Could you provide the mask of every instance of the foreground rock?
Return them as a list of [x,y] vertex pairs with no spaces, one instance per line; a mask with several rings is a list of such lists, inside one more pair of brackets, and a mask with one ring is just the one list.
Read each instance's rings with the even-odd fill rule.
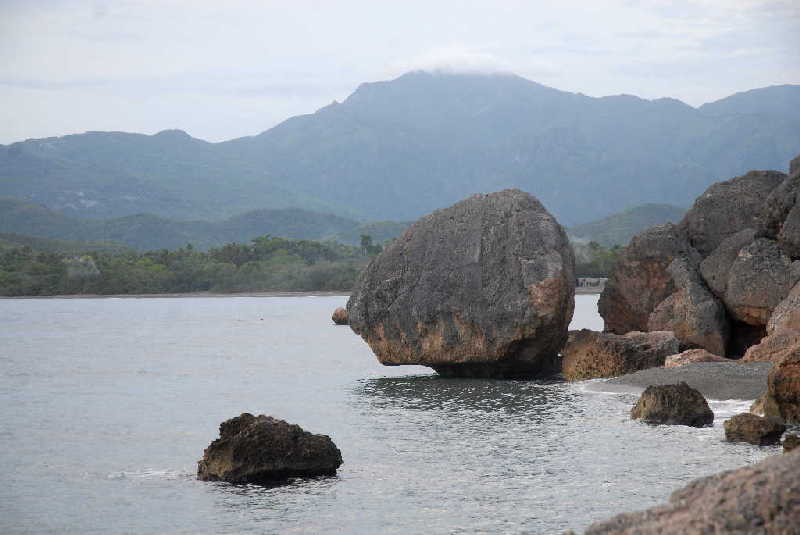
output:
[[787,453],[796,449],[800,446],[800,437],[795,434],[787,434],[782,443],[783,447],[783,452]]
[[254,416],[248,413],[237,416],[220,424],[220,437],[212,442],[204,452],[203,459],[198,462],[198,479],[206,481],[223,481],[239,484],[249,483],[262,484],[283,480],[289,477],[304,476],[334,475],[342,462],[341,452],[327,435],[315,435],[304,431],[298,426],[264,415]]
[[339,307],[335,309],[332,315],[332,321],[337,325],[348,325],[349,323],[347,310],[343,307]]
[[714,416],[706,400],[701,393],[683,382],[675,385],[667,385],[649,386],[641,396],[632,410],[630,415],[634,419],[640,419],[646,423],[700,427],[708,426],[713,424]]
[[768,377],[768,390],[767,394],[776,407],[782,419],[787,423],[800,424],[800,346],[796,348],[782,360],[774,365]]
[[699,479],[672,494],[668,504],[659,506],[640,512],[621,514],[609,520],[593,524],[585,531],[585,535],[635,535],[732,534],[788,535],[797,533],[800,520],[800,450],[783,455],[773,456],[757,464]]
[[724,422],[725,437],[727,441],[736,442],[745,442],[761,446],[778,444],[782,435],[786,429],[784,425],[772,419],[759,416],[749,413],[743,413],[734,416]]
[[584,330],[570,332],[567,344],[562,351],[562,372],[566,380],[573,381],[605,377],[612,377],[631,373],[643,369],[663,366],[667,356],[675,354],[679,351],[679,342],[671,332],[633,332],[623,335]]
[[697,362],[729,362],[731,360],[711,353],[703,349],[694,349],[692,350],[688,350],[681,353],[669,356],[666,358],[664,368],[671,368],[678,367]]
[[564,230],[535,198],[518,190],[506,190],[501,192],[475,196],[420,219],[370,263],[360,276],[347,305],[351,328],[367,342],[381,363],[388,365],[414,364],[428,366],[446,376],[527,377],[549,375],[558,371],[558,353],[566,341],[568,325],[573,314],[575,285],[573,253]]

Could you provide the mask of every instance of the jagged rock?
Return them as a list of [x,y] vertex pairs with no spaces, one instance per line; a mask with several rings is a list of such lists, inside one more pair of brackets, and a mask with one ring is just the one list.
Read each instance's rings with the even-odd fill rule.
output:
[[800,277],[800,261],[794,262],[785,254],[776,241],[758,237],[755,241],[741,249],[729,272],[727,286],[723,300],[729,313],[738,320],[753,325],[766,325],[774,309],[788,294]]
[[680,224],[681,228],[689,238],[689,242],[704,258],[720,245],[724,239],[744,229],[758,227],[761,221],[763,202],[775,188],[779,186],[787,176],[783,173],[774,171],[751,171],[745,175],[711,185],[703,194],[699,196]]
[[663,366],[667,356],[677,353],[679,349],[679,342],[672,332],[632,332],[622,335],[584,330],[570,332],[568,341],[562,352],[562,373],[567,380],[572,381],[603,377],[612,377],[629,373],[648,368]]
[[212,442],[204,452],[203,459],[198,462],[198,479],[206,481],[225,481],[238,484],[249,483],[262,484],[297,476],[334,475],[342,462],[341,453],[328,436],[312,434],[304,431],[298,426],[264,415],[254,416],[248,413],[244,413],[220,424],[220,437]]
[[766,535],[784,535],[797,534],[800,521],[800,450],[783,455],[770,457],[760,463],[696,480],[671,495],[668,503],[640,512],[620,514],[608,520],[592,524],[583,535],[683,535],[687,534]]
[[800,331],[800,283],[794,286],[787,297],[776,306],[767,324],[767,333],[770,335],[785,330],[789,330]]
[[691,349],[678,354],[668,356],[665,361],[664,368],[674,368],[697,362],[730,362],[731,360],[711,353],[703,349]]
[[673,223],[653,227],[634,237],[617,262],[601,295],[598,305],[598,309],[605,322],[605,330],[617,334],[623,334],[633,331],[647,331],[649,316],[658,305],[675,292],[675,284],[668,268],[674,259],[681,258],[690,266],[698,266],[700,259],[698,253],[690,247],[684,234]]
[[800,159],[800,155],[790,163],[790,176],[784,179],[780,185],[774,189],[766,199],[763,206],[762,223],[760,229],[762,234],[778,241],[786,253],[794,259],[800,258],[800,205],[797,201],[800,190],[800,171],[796,164]]
[[710,254],[700,263],[700,273],[710,289],[717,297],[722,298],[725,294],[727,287],[729,271],[738,256],[740,250],[754,241],[756,233],[754,229],[748,228],[729,236]]
[[759,416],[751,413],[743,413],[734,416],[724,422],[725,439],[732,442],[745,442],[761,446],[778,444],[782,435],[786,428],[783,424],[773,419]]
[[774,401],[783,420],[788,423],[800,424],[800,346],[794,346],[793,350],[780,361],[775,363],[768,377],[768,393]]
[[535,198],[518,190],[507,190],[486,195],[477,195],[420,219],[370,263],[360,276],[347,305],[351,328],[367,342],[381,363],[388,365],[416,364],[432,367],[442,375],[497,377],[527,377],[551,374],[558,371],[557,355],[565,341],[574,306],[574,258],[565,231]]
[[348,325],[348,314],[346,309],[342,307],[339,307],[334,310],[331,320],[337,325]]
[[631,412],[631,418],[640,419],[647,423],[701,427],[713,425],[714,415],[706,400],[700,392],[692,388],[685,381],[678,384],[650,386],[645,389]]
[[728,321],[724,306],[711,293],[695,269],[683,258],[675,258],[666,269],[672,277],[676,291],[659,304],[649,316],[647,331],[672,331],[684,347],[698,347],[720,355],[725,355],[729,333]]
[[784,439],[782,444],[783,446],[783,452],[787,453],[796,449],[800,446],[800,437],[795,434],[787,434]]

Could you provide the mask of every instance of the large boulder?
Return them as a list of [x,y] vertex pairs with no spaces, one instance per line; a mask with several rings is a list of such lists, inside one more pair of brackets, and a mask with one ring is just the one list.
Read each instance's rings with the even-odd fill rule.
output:
[[696,427],[708,426],[713,424],[714,416],[706,400],[700,392],[692,388],[685,382],[673,385],[656,385],[647,387],[631,411],[631,418],[654,424],[681,425]]
[[657,306],[649,316],[647,330],[652,331],[672,331],[685,347],[703,348],[714,354],[725,355],[729,334],[728,318],[723,304],[709,291],[698,272],[683,258],[675,258],[666,269],[672,278],[675,291]]
[[697,362],[731,362],[731,360],[711,353],[703,349],[691,349],[678,354],[668,356],[665,361],[664,368],[674,368]]
[[610,333],[602,333],[584,329],[579,331],[571,331],[566,345],[562,351],[562,373],[566,380],[575,381],[595,378],[619,376],[648,368],[663,366],[667,356],[677,353],[679,349],[679,342],[672,332],[631,332],[624,335],[617,335]]
[[769,535],[782,535],[797,534],[800,518],[800,449],[783,455],[772,456],[757,464],[695,480],[685,487],[672,493],[668,503],[641,512],[623,513],[605,521],[594,523],[585,531],[583,535],[682,535],[686,534]]
[[750,347],[745,354],[742,360],[747,361],[763,361],[780,362],[790,353],[800,348],[800,284],[796,284],[787,297],[775,307],[766,326],[767,336],[761,339],[759,343]]
[[476,195],[446,209],[439,210],[417,221],[370,263],[360,276],[347,305],[351,328],[367,342],[381,363],[387,365],[417,364],[432,367],[442,375],[511,378],[549,375],[558,371],[558,352],[563,347],[574,308],[575,275],[573,253],[564,230],[536,198],[519,190],[507,190],[486,195]]
[[740,249],[751,244],[755,239],[756,233],[754,229],[748,228],[729,236],[710,254],[700,263],[700,272],[707,285],[716,296],[722,298],[727,290],[728,277],[731,267],[738,257]]
[[653,227],[634,237],[619,259],[607,282],[599,300],[598,309],[605,322],[605,330],[617,334],[623,334],[633,331],[648,331],[649,316],[659,304],[676,291],[673,275],[667,270],[675,258],[683,259],[689,266],[695,267],[701,260],[697,252],[689,245],[685,235],[674,225],[669,223]]
[[785,425],[779,422],[774,419],[760,416],[750,413],[742,413],[734,416],[724,422],[725,440],[732,442],[745,442],[761,446],[778,444],[782,435],[786,429]]
[[767,393],[772,399],[776,405],[782,419],[788,423],[800,424],[800,346],[795,346],[793,350],[780,361],[774,364],[768,378],[768,389]]
[[789,256],[795,259],[800,258],[800,204],[798,200],[800,196],[800,171],[796,164],[800,159],[800,155],[790,163],[790,174],[766,199],[764,203],[761,225],[760,229],[763,234],[778,241]]
[[290,477],[305,476],[334,475],[342,462],[341,452],[327,435],[317,435],[306,432],[298,426],[264,415],[254,416],[248,413],[244,413],[220,424],[220,436],[205,449],[203,459],[198,462],[198,479],[206,481],[224,481],[237,484],[251,483],[260,484],[283,480]]

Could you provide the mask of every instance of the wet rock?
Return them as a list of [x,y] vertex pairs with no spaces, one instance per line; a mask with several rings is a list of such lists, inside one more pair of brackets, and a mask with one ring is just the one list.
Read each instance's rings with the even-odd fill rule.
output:
[[337,307],[334,311],[331,318],[335,325],[348,325],[349,321],[348,320],[348,314],[346,309],[342,307]]
[[800,446],[800,437],[795,434],[787,434],[784,439],[782,444],[783,446],[783,452],[787,453],[796,449]]
[[672,274],[667,270],[675,258],[681,258],[691,267],[697,266],[701,260],[699,255],[688,243],[686,236],[673,223],[653,227],[634,237],[617,262],[607,282],[598,304],[598,309],[605,322],[605,330],[617,334],[623,334],[633,331],[647,331],[650,315],[658,305],[675,292],[675,286]]
[[784,455],[770,457],[760,463],[696,480],[671,495],[668,503],[640,512],[620,514],[608,520],[592,524],[583,535],[656,535],[712,534],[743,535],[755,534],[766,535],[780,535],[797,534],[800,519],[800,451],[795,451]]
[[212,442],[204,452],[203,459],[198,462],[198,479],[206,481],[223,481],[239,484],[250,483],[263,484],[298,476],[334,475],[342,462],[341,453],[328,436],[312,434],[304,431],[298,426],[264,415],[254,416],[248,413],[237,416],[220,424],[220,437]]
[[671,368],[678,367],[697,362],[730,362],[730,359],[725,358],[711,353],[703,349],[691,349],[678,354],[668,356],[665,361],[664,368]]
[[647,331],[672,331],[684,347],[703,348],[715,354],[725,355],[729,334],[729,324],[724,306],[708,289],[698,272],[683,258],[675,258],[666,269],[672,277],[675,292],[661,302],[649,316]]
[[800,424],[800,347],[795,346],[793,350],[780,361],[774,364],[768,378],[768,393],[773,399],[783,420],[788,423]]
[[647,423],[701,427],[713,425],[714,415],[706,400],[700,392],[682,382],[674,385],[663,385],[649,386],[642,394],[631,412],[631,418],[640,419]]
[[486,195],[477,195],[420,219],[370,263],[362,273],[348,302],[348,310],[351,328],[367,342],[381,363],[388,365],[417,364],[431,367],[441,374],[450,376],[525,377],[548,375],[558,371],[558,353],[565,341],[574,306],[574,258],[565,231],[535,198],[518,190],[506,190]]
[[745,442],[761,446],[778,444],[782,435],[786,429],[785,425],[772,419],[755,415],[751,413],[743,413],[734,416],[724,422],[725,439],[732,442]]
[[567,344],[562,351],[562,373],[567,380],[574,381],[594,378],[619,376],[648,368],[663,366],[667,356],[677,353],[679,349],[679,342],[672,332],[632,332],[622,335],[584,330],[570,332]]
[[763,203],[773,190],[781,184],[786,177],[784,173],[773,171],[751,171],[745,175],[711,185],[703,194],[699,196],[680,224],[681,228],[689,238],[689,243],[704,257],[711,253],[728,237],[746,228],[757,228],[761,221]]

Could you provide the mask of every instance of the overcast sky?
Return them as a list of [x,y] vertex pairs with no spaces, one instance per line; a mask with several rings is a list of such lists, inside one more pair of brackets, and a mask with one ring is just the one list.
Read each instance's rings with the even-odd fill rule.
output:
[[48,0],[0,0],[0,143],[93,130],[118,130],[149,133],[177,127],[196,137],[216,141],[258,133],[293,115],[312,112],[333,100],[344,100],[361,82],[388,79],[417,68],[477,71],[510,71],[552,87],[597,96],[625,93],[651,98],[672,96],[695,106],[746,89],[800,81],[800,0],[558,1],[345,0],[331,1],[142,0],[88,1]]

